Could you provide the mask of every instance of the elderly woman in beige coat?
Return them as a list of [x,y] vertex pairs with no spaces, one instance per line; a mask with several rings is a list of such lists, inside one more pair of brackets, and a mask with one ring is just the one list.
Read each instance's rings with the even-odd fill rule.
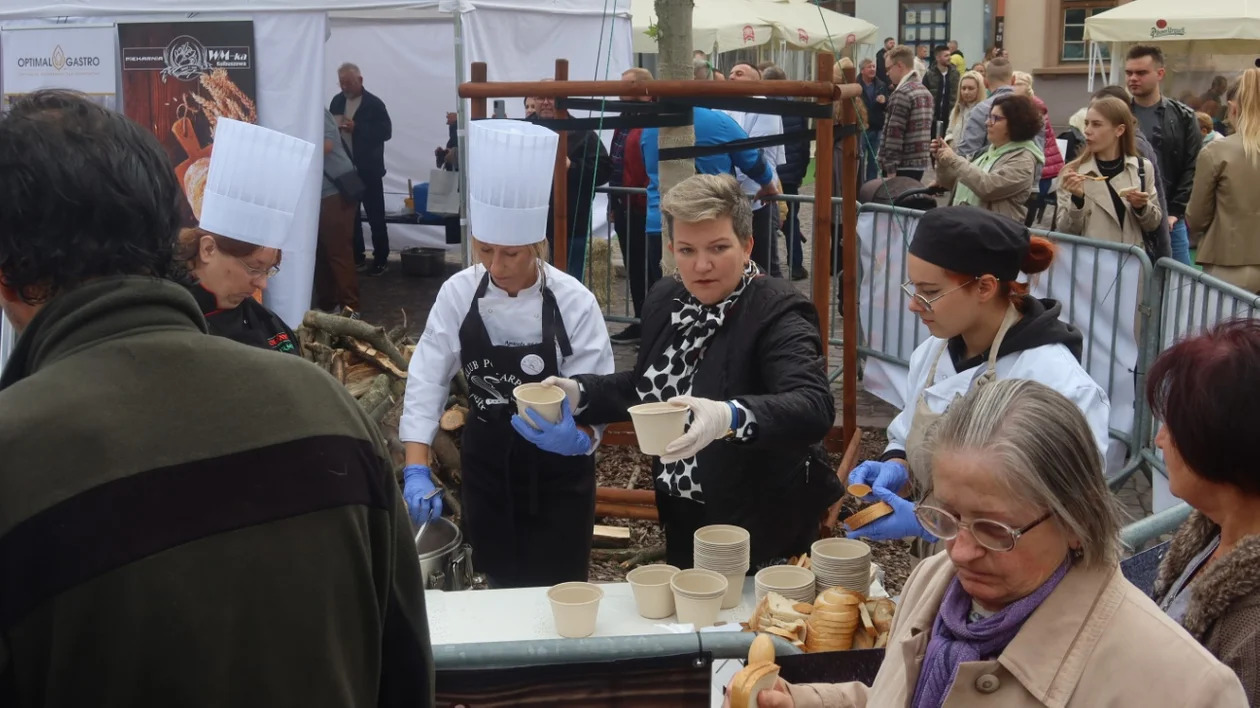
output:
[[806,706],[829,708],[962,708],[990,706],[997,708],[1151,708],[1243,708],[1248,703],[1237,678],[1123,576],[1119,567],[1119,513],[1104,481],[1100,455],[1082,412],[1069,400],[1041,383],[1009,378],[980,386],[952,406],[927,435],[925,445],[931,459],[932,495],[916,512],[926,529],[945,541],[947,550],[920,563],[907,581],[890,633],[885,659],[873,683],[779,685],[758,695],[759,708]]
[[1116,97],[1107,96],[1093,100],[1086,113],[1085,145],[1077,158],[1065,165],[1059,176],[1058,203],[1060,231],[1100,240],[1131,245],[1145,245],[1144,233],[1157,231],[1163,216],[1160,208],[1154,166],[1139,154],[1136,141],[1136,121],[1127,104]]
[[1038,168],[1045,160],[1043,152],[1035,143],[1035,139],[1045,128],[1038,108],[1029,97],[1010,94],[997,96],[992,105],[987,120],[988,146],[970,162],[960,156],[942,139],[932,140],[931,149],[936,162],[937,181],[934,186],[954,190],[951,205],[969,204],[1010,217],[1023,224],[1026,215],[1028,199],[1035,190]]
[[1248,291],[1260,293],[1260,235],[1256,232],[1260,219],[1260,201],[1257,197],[1257,187],[1260,183],[1260,69],[1252,68],[1247,70],[1227,94],[1229,115],[1235,132],[1226,138],[1214,140],[1203,147],[1197,159],[1194,184],[1186,215],[1190,233],[1201,236],[1196,261],[1203,265],[1204,272]]

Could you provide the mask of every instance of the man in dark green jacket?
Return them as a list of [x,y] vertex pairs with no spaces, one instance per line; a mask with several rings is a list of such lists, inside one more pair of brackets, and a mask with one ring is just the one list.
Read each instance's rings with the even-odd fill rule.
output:
[[21,335],[0,379],[0,703],[13,708],[119,707],[432,706],[433,670],[420,569],[387,452],[372,422],[332,379],[305,361],[206,335],[201,311],[186,290],[165,279],[182,198],[167,156],[144,128],[71,92],[39,92],[21,100],[0,122],[0,304]]

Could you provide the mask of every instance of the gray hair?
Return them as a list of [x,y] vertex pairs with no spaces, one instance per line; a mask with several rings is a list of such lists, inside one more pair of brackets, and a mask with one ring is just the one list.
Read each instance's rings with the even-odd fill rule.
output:
[[733,176],[726,174],[717,175],[697,174],[682,181],[667,192],[661,200],[660,209],[666,221],[672,243],[674,222],[693,223],[729,217],[740,244],[747,244],[753,235],[751,203]]
[[1121,509],[1105,484],[1101,453],[1082,411],[1067,398],[1043,384],[1023,379],[1006,379],[980,386],[952,404],[945,415],[930,429],[924,444],[930,458],[943,450],[963,449],[981,452],[998,463],[1013,494],[1051,514],[1061,529],[1080,542],[1080,563],[1085,567],[1096,568],[1118,563],[1121,550],[1119,538]]
[[869,58],[862,59],[859,64],[859,68],[863,69],[867,66],[875,63],[873,59],[868,57]]
[[712,77],[712,68],[707,59],[697,58],[693,60],[693,77],[697,80],[706,80]]
[[777,66],[772,66],[766,68],[762,75],[762,80],[786,80],[787,78],[786,72],[781,68]]
[[338,69],[338,75],[349,72],[357,76],[362,74],[359,68],[355,63],[345,62]]

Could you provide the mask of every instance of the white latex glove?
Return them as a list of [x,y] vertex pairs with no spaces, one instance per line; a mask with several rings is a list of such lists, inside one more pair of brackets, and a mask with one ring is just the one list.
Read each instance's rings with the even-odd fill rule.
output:
[[732,419],[732,410],[730,404],[724,401],[716,401],[688,396],[678,396],[668,399],[670,403],[686,405],[691,409],[692,421],[687,431],[681,436],[667,445],[664,454],[660,458],[662,463],[674,462],[693,456],[713,442],[724,437],[731,431]]
[[580,391],[578,383],[574,380],[556,376],[551,376],[540,382],[544,385],[554,386],[563,390],[569,402],[571,410],[575,412],[578,410],[580,401]]

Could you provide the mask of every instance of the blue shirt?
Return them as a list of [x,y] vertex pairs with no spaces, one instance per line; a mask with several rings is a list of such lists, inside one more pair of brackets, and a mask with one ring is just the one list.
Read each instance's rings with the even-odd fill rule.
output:
[[[774,180],[774,170],[762,157],[761,150],[753,148],[695,158],[696,172],[702,174],[733,174],[736,166],[749,177],[763,186]],[[693,109],[696,146],[716,145],[748,138],[739,124],[725,114],[714,110],[697,107]],[[642,135],[642,150],[646,169],[649,179],[646,233],[660,233],[662,229],[659,184],[659,132],[657,128],[646,128]]]

